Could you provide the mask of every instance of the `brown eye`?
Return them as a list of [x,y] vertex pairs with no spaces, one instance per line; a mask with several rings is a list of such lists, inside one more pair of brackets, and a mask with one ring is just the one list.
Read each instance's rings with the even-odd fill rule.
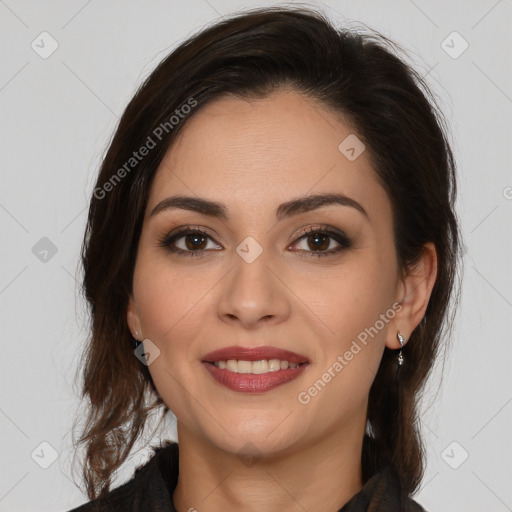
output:
[[184,236],[185,244],[186,248],[192,251],[195,250],[200,250],[205,248],[206,244],[207,237],[203,235],[199,234],[190,234]]
[[329,248],[330,242],[330,237],[321,233],[317,233],[315,234],[307,236],[307,241],[312,250],[317,251],[323,251]]
[[208,247],[209,241],[215,242],[213,250],[220,247],[207,232],[197,229],[192,229],[188,228],[178,232],[168,234],[160,241],[159,245],[168,249],[170,252],[182,255],[193,256],[197,256],[208,252],[212,249]]
[[[333,231],[326,228],[311,228],[303,235],[302,235],[294,245],[298,243],[303,243],[306,247],[303,249],[298,249],[298,252],[302,252],[310,256],[326,256],[338,253],[345,249],[351,247],[352,243],[350,239],[342,232]],[[334,242],[334,248],[332,246]]]

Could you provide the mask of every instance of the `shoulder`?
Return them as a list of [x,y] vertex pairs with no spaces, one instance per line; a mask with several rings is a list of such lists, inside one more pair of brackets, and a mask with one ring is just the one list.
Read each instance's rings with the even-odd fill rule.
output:
[[398,478],[388,469],[373,475],[364,485],[363,489],[350,500],[339,512],[361,512],[365,511],[386,512],[427,512],[423,507],[402,490]]
[[144,464],[136,468],[133,477],[127,482],[111,491],[105,495],[71,510],[68,512],[121,512],[153,510],[172,510],[172,493],[177,483],[178,469],[178,443],[171,441],[166,441],[158,447],[152,447],[152,453],[149,460]]

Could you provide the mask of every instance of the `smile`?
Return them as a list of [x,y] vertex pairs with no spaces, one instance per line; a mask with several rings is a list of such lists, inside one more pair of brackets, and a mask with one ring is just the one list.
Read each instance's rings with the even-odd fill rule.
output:
[[223,360],[212,363],[218,368],[237,373],[252,374],[261,374],[283,370],[296,368],[299,364],[290,362],[286,360],[282,360],[276,359],[253,361],[239,360],[239,361],[231,359],[226,361]]
[[213,379],[223,386],[237,392],[258,393],[269,391],[298,378],[309,365],[309,360],[304,356],[285,350],[267,346],[251,348],[233,346],[209,353],[204,356],[202,363]]

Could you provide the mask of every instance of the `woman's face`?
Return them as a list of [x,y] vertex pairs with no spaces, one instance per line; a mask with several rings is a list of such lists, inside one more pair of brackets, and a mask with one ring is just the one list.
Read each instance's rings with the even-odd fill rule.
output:
[[[127,314],[130,328],[159,348],[159,355],[150,359],[149,369],[160,396],[177,417],[180,430],[235,454],[247,444],[262,454],[285,452],[311,443],[364,430],[368,394],[386,344],[396,341],[398,303],[403,297],[394,244],[391,204],[372,167],[367,153],[350,128],[317,104],[297,92],[281,91],[261,100],[219,99],[200,110],[188,122],[158,169],[150,193],[135,265],[133,297]],[[190,196],[198,206],[202,200],[220,204],[206,213],[161,202],[174,196]],[[308,207],[289,207],[289,203],[328,194],[347,198],[334,203],[307,202]],[[236,352],[241,348],[268,347],[261,352]],[[216,355],[211,352],[230,347],[232,351]],[[246,361],[239,364],[218,362],[229,359]],[[285,360],[298,366],[285,368]]]

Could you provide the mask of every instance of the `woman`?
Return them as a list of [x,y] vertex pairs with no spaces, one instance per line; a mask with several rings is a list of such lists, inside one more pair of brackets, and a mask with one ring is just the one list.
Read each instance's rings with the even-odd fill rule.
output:
[[[89,416],[78,443],[86,447],[83,475],[90,502],[74,510],[124,510],[223,511],[227,510],[404,511],[425,510],[411,498],[421,481],[424,463],[418,424],[418,398],[439,349],[456,280],[460,241],[455,211],[455,167],[442,116],[423,79],[391,50],[397,47],[384,37],[337,30],[319,13],[297,8],[270,8],[246,12],[224,20],[188,39],[163,60],[137,91],[123,115],[104,159],[92,198],[82,252],[85,295],[91,307],[92,333],[83,368],[83,393],[90,402]],[[178,444],[164,440],[129,482],[110,490],[111,476],[127,458],[151,411],[158,407],[177,416]]]

